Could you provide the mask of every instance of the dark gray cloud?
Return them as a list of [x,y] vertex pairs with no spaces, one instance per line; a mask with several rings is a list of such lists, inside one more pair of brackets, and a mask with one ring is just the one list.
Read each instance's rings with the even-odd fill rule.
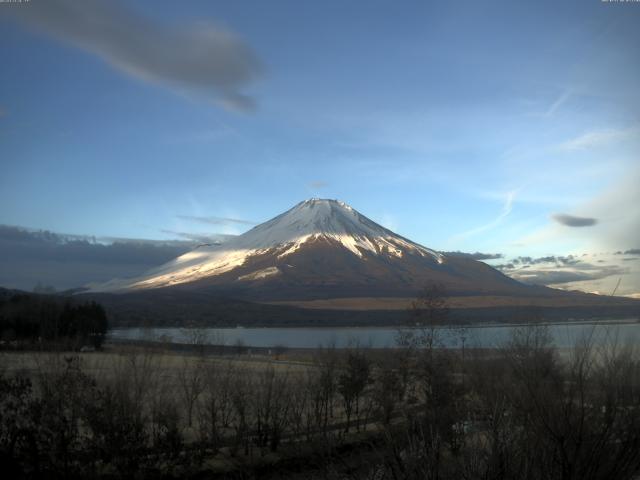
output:
[[259,77],[262,69],[260,61],[250,47],[234,34],[215,25],[202,23],[177,27],[159,24],[138,14],[130,5],[120,0],[47,0],[31,2],[27,5],[2,9],[27,25],[96,55],[114,67],[128,74],[144,80],[182,90],[194,91],[206,95],[214,94],[226,107],[241,111],[252,111],[255,107],[255,100],[240,90]]
[[574,216],[566,214],[553,214],[551,217],[553,220],[560,224],[571,227],[585,227],[594,225],[599,221],[595,218],[583,217]]
[[514,263],[509,262],[511,263],[499,264],[493,266],[493,267],[498,270],[502,271],[506,271],[514,269],[515,267]]
[[235,224],[242,225],[256,225],[257,222],[241,219],[224,217],[206,216],[198,216],[182,215],[178,215],[177,218],[184,220],[193,221],[206,224],[213,225],[231,225]]
[[623,253],[626,255],[640,255],[640,248],[638,248],[634,249],[627,250]]
[[78,287],[91,282],[103,282],[118,277],[126,277],[139,275],[151,268],[162,264],[194,248],[200,242],[192,240],[179,240],[163,241],[128,239],[107,239],[76,235],[66,235],[45,231],[35,231],[13,226],[0,225],[0,286],[30,290],[38,283],[52,286],[59,289]]
[[541,264],[550,263],[560,266],[574,266],[582,262],[582,260],[576,256],[572,255],[564,256],[555,256],[551,255],[551,256],[538,257],[522,256],[514,258],[509,264],[497,265],[496,268],[505,267],[509,265],[511,269],[516,267],[522,268],[525,266],[537,265]]
[[500,259],[504,257],[504,255],[500,253],[485,253],[479,252],[471,253],[456,251],[454,252],[441,252],[445,255],[461,257],[470,258],[481,261],[485,260],[489,260]]

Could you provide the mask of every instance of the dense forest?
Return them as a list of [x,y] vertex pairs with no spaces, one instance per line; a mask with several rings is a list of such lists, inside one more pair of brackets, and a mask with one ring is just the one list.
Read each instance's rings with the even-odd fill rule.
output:
[[100,348],[104,341],[108,326],[107,316],[102,306],[94,302],[74,302],[69,298],[46,295],[16,293],[0,299],[0,340],[5,347],[29,348],[35,345],[46,347],[56,346],[75,349],[85,346]]

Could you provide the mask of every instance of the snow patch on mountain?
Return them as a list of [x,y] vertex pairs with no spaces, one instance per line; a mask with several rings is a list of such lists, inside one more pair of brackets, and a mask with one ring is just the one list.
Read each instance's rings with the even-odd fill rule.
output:
[[240,281],[247,281],[263,279],[270,276],[276,275],[280,273],[279,267],[269,267],[264,269],[253,272],[249,274],[243,275],[237,278]]

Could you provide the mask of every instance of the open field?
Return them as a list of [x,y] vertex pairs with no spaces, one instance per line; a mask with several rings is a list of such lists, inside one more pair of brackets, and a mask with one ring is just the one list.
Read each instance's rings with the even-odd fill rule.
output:
[[107,344],[103,351],[82,353],[76,352],[47,352],[27,351],[23,352],[7,351],[0,351],[0,371],[10,374],[15,373],[34,375],[48,370],[63,362],[65,357],[72,356],[80,361],[85,372],[99,378],[103,376],[107,378],[116,374],[124,363],[136,361],[142,358],[151,363],[153,370],[161,371],[166,378],[175,378],[186,365],[191,366],[199,363],[214,368],[231,365],[241,370],[250,369],[259,371],[263,369],[272,368],[281,369],[285,367],[295,373],[307,370],[301,363],[284,361],[284,355],[282,361],[276,360],[275,355],[225,356],[200,355],[194,352],[180,353],[170,349],[165,349],[161,346],[149,347],[129,345],[119,345]]
[[[520,297],[516,296],[476,295],[447,297],[447,306],[453,309],[476,308],[518,307],[526,308],[547,307],[563,308],[581,306],[605,306],[619,302],[637,306],[637,301],[630,299],[611,298],[606,296],[588,295],[584,294],[579,296]],[[311,300],[274,301],[266,303],[273,305],[284,305],[310,309],[333,310],[378,310],[408,310],[415,298],[407,297],[350,297],[348,298],[338,298]]]

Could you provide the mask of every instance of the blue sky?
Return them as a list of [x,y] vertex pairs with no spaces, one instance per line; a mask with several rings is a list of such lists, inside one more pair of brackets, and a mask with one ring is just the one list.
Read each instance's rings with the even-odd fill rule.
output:
[[[620,266],[616,274],[579,288],[606,289],[622,275],[625,294],[640,293],[640,275],[633,261],[615,263],[614,252],[640,248],[640,56],[640,3],[611,3],[599,1],[305,2],[138,1],[126,3],[97,1],[33,0],[18,4],[0,4],[0,223],[75,234],[158,239],[176,238],[176,233],[241,233],[250,225],[231,221],[213,225],[186,219],[197,215],[262,222],[310,196],[338,198],[401,234],[436,249],[503,253],[505,257],[557,255],[609,255],[605,263]],[[90,11],[107,27],[85,28],[69,23]],[[594,221],[578,228],[553,219],[558,213]]]

